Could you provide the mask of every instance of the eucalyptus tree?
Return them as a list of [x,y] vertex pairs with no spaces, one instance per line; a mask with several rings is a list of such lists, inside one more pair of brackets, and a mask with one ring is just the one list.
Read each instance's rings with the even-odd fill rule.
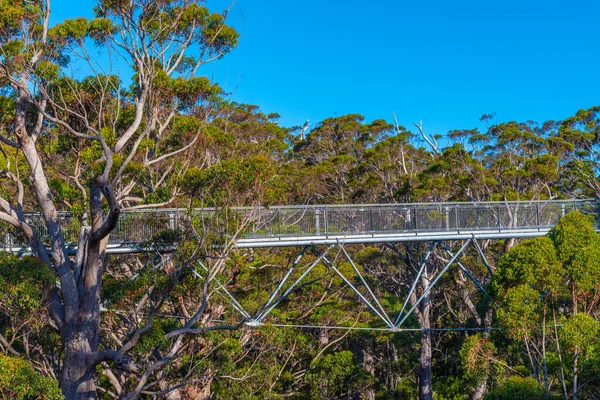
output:
[[[93,19],[76,18],[50,27],[51,0],[13,1],[2,0],[0,4],[0,80],[3,92],[2,135],[3,178],[11,183],[3,187],[0,218],[24,234],[36,258],[56,274],[59,284],[47,286],[47,308],[62,341],[63,360],[60,382],[65,398],[92,398],[96,396],[96,365],[110,361],[117,368],[134,369],[123,355],[135,342],[127,342],[120,348],[100,348],[100,306],[107,239],[118,222],[123,208],[142,206],[147,202],[169,203],[172,196],[154,198],[170,175],[183,173],[188,167],[186,157],[201,137],[213,103],[219,99],[220,89],[199,75],[202,65],[221,57],[236,46],[238,35],[225,21],[227,13],[210,13],[207,8],[191,0],[164,0],[98,1]],[[74,259],[69,257],[64,230],[60,225],[59,209],[70,206],[79,218],[78,250]],[[44,244],[24,214],[26,210],[40,211],[50,239]],[[118,62],[132,73],[131,80],[123,82],[108,69]],[[101,49],[109,60],[101,65],[90,54],[91,43]],[[89,76],[75,76],[68,68],[76,61],[89,72]]]
[[[582,386],[579,380],[581,374],[592,376],[597,373],[595,364],[599,327],[598,321],[594,318],[600,297],[597,277],[600,272],[600,244],[599,237],[589,219],[579,212],[572,212],[563,218],[548,236],[526,241],[514,247],[500,259],[492,284],[493,291],[498,297],[501,307],[498,311],[498,319],[506,329],[506,335],[524,347],[526,361],[534,378],[549,391],[552,379],[560,382],[562,395],[566,398],[578,398]],[[552,362],[559,367],[553,370],[548,366]],[[581,366],[581,359],[585,360],[585,366]],[[570,363],[571,371],[566,370]]]
[[588,109],[580,110],[572,116],[559,123],[553,136],[554,147],[561,155],[561,172],[564,177],[562,190],[574,196],[583,197],[600,197],[600,184],[598,180],[600,172],[600,107],[595,106]]
[[313,187],[312,199],[298,198],[299,202],[326,203],[345,203],[359,202],[364,195],[363,184],[365,164],[365,152],[377,143],[392,134],[393,125],[387,123],[383,120],[376,120],[371,123],[364,123],[364,116],[357,114],[349,114],[343,116],[325,119],[315,126],[307,136],[305,141],[295,142],[293,156],[306,166],[299,177],[300,185],[307,187]]

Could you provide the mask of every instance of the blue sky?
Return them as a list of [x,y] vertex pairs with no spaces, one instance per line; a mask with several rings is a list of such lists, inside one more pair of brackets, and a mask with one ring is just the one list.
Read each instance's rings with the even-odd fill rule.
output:
[[[330,116],[357,113],[363,114],[368,121],[379,118],[391,121],[391,110],[395,111],[402,125],[412,127],[411,122],[422,120],[426,130],[432,133],[445,133],[451,129],[478,127],[481,114],[495,112],[498,121],[562,119],[581,109],[600,104],[600,51],[597,18],[600,13],[600,2],[589,0],[556,1],[510,0],[499,1],[383,0],[360,1],[322,0],[237,0],[229,19],[242,35],[238,48],[204,71],[232,92],[235,101],[259,105],[266,112],[279,112],[282,125],[302,125],[308,117],[312,124]],[[54,20],[90,15],[94,2],[89,0],[75,2],[54,0],[53,6]],[[213,0],[206,3],[214,12],[224,9],[230,2],[223,0]]]

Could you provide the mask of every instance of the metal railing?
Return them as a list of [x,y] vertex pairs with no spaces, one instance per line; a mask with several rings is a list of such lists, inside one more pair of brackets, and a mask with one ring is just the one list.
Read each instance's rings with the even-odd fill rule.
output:
[[596,200],[549,200],[542,201],[489,202],[473,203],[432,203],[312,206],[284,206],[261,210],[254,225],[254,229],[246,234],[247,238],[307,236],[339,236],[396,233],[483,231],[490,230],[498,231],[532,229],[546,230],[556,225],[560,218],[570,211],[578,210],[597,219],[600,203]]
[[[433,203],[346,205],[314,205],[247,208],[216,209],[163,209],[123,212],[116,227],[110,236],[109,244],[136,244],[170,239],[169,232],[186,232],[193,228],[197,230],[211,230],[225,235],[242,220],[250,223],[242,237],[246,240],[268,238],[319,237],[409,233],[495,231],[502,232],[528,229],[547,230],[553,227],[561,217],[570,211],[577,210],[598,220],[600,201],[595,199],[583,200],[564,200],[462,203]],[[0,246],[13,247],[27,245],[24,236],[6,223],[0,223]],[[60,213],[60,219],[66,243],[76,244],[80,228],[78,221],[68,213]],[[43,242],[48,242],[49,238],[42,215],[30,212],[26,217],[27,221],[37,232]]]

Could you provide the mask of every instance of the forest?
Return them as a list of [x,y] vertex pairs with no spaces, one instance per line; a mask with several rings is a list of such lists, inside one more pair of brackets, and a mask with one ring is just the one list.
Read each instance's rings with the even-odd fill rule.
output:
[[[418,278],[415,294],[429,293],[406,322],[411,331],[366,330],[381,323],[320,256],[317,247],[306,248],[303,263],[317,262],[302,284],[272,311],[268,324],[254,328],[233,311],[221,288],[225,287],[247,311],[257,313],[298,256],[299,248],[236,249],[233,244],[254,222],[235,217],[234,207],[291,205],[597,199],[600,194],[600,106],[574,111],[569,118],[553,121],[498,121],[492,112],[473,122],[486,129],[461,128],[442,134],[428,132],[422,123],[403,128],[390,111],[370,123],[360,113],[329,117],[308,128],[281,126],[278,113],[264,113],[259,105],[242,104],[199,71],[235,50],[240,35],[227,21],[228,12],[215,12],[196,0],[100,0],[94,10],[95,19],[76,18],[50,24],[50,0],[0,0],[0,236],[19,235],[28,244],[29,256],[0,251],[0,395],[9,399],[422,399],[600,399],[600,247],[596,220],[581,212],[569,212],[547,235],[531,239],[483,240],[481,245],[489,266],[472,247],[458,259],[465,269],[451,268],[430,292],[427,287],[462,244],[456,240],[431,248],[429,243],[355,244],[345,248],[394,320],[413,281]],[[215,207],[218,211],[213,219],[189,225],[189,229],[165,229],[147,239],[157,247],[177,243],[174,251],[118,255],[106,253],[108,239],[128,211],[173,208]],[[339,269],[358,283],[352,264],[332,253]],[[131,80],[118,75],[105,60],[119,61],[131,69]],[[276,322],[308,326],[342,326],[350,329],[293,328],[273,326]],[[484,292],[466,275],[466,269],[484,284]],[[32,212],[41,219],[44,235],[32,222]],[[423,275],[416,277],[420,262],[429,253]],[[73,217],[65,225],[64,211]]]

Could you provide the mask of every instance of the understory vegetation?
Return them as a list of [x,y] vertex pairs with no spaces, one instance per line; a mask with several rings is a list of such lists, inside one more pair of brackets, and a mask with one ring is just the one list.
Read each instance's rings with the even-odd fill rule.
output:
[[[599,198],[600,192],[600,106],[580,111],[561,121],[498,122],[492,114],[480,118],[484,129],[461,129],[433,135],[417,124],[413,130],[398,125],[391,114],[369,123],[359,114],[332,116],[308,128],[280,126],[277,113],[265,114],[259,106],[235,103],[217,84],[200,75],[201,68],[235,49],[239,35],[227,22],[227,11],[216,14],[195,0],[99,0],[94,19],[76,18],[50,26],[50,3],[44,0],[0,0],[0,237],[20,239],[31,248],[30,255],[0,253],[0,396],[13,399],[164,398],[213,399],[600,399],[600,249],[595,212],[568,212],[547,236],[531,239],[483,240],[463,252],[430,292],[428,286],[462,246],[461,242],[352,245],[333,248],[324,259],[322,248],[235,249],[234,244],[256,221],[236,217],[233,207],[287,205],[515,201]],[[128,232],[159,251],[134,254],[105,254],[112,232],[127,221],[123,212],[175,207],[186,209],[217,207],[215,218],[174,228],[160,224],[151,232]],[[416,288],[407,302],[415,308],[399,332],[390,332],[381,321],[339,275],[344,275],[367,296],[357,271],[363,276],[391,320],[398,318],[413,282]],[[265,309],[271,295],[302,251],[304,257],[289,277],[291,283],[315,263],[300,285],[273,308],[258,328],[244,324]],[[91,58],[91,49],[129,66],[133,75],[127,80]]]

